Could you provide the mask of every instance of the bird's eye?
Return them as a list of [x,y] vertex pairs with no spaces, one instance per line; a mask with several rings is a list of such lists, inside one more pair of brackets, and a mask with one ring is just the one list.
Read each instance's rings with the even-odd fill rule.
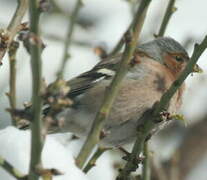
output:
[[176,61],[181,62],[185,61],[184,60],[181,56],[175,56]]

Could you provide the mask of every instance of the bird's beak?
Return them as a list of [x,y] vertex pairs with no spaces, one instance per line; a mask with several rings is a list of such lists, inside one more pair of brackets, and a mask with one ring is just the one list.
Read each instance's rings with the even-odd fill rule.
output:
[[201,67],[200,68],[198,64],[196,64],[193,69],[193,72],[200,73],[204,72],[203,71]]

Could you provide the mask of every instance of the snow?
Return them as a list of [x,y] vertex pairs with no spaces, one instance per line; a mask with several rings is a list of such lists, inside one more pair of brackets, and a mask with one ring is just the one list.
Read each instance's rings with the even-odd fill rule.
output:
[[[0,155],[4,158],[25,175],[28,172],[30,156],[30,131],[21,131],[13,127],[8,127],[0,131],[0,143],[2,148],[0,148]],[[58,170],[64,174],[56,177],[55,175],[54,180],[64,180],[69,179],[82,180],[86,180],[88,179],[84,173],[83,173],[76,167],[74,159],[71,153],[60,143],[53,137],[47,136],[45,144],[43,151],[42,156],[43,167],[48,168],[54,168]],[[10,175],[0,168],[0,179],[11,180],[15,180]]]

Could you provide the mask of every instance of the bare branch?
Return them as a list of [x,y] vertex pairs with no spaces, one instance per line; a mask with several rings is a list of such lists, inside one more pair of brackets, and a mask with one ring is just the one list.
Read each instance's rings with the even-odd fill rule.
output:
[[143,180],[149,180],[151,179],[150,176],[151,178],[150,173],[150,159],[149,155],[148,142],[146,141],[144,145],[143,155],[144,155],[143,167],[142,174]]
[[68,33],[67,31],[64,47],[64,51],[62,60],[60,68],[58,72],[57,73],[57,77],[58,79],[62,79],[63,77],[64,72],[67,61],[70,55],[68,53],[68,49],[72,41],[72,36],[74,29],[74,28],[76,21],[79,10],[82,4],[82,1],[80,0],[78,0],[76,4],[75,8],[70,17],[70,22],[68,28]]
[[26,180],[27,178],[27,176],[22,174],[20,171],[15,168],[8,162],[0,156],[0,166],[11,175],[18,180]]
[[28,7],[28,0],[18,0],[18,5],[16,10],[7,28],[7,31],[6,36],[8,36],[8,38],[5,44],[4,48],[0,48],[0,64],[2,63],[2,59],[6,52],[8,47],[9,47],[14,38],[17,33],[21,28],[21,26],[20,28],[21,22],[23,18]]
[[174,6],[176,0],[169,0],[168,6],[165,13],[161,26],[159,32],[157,36],[159,37],[164,35],[165,32],[170,19],[172,15],[176,10],[176,8]]
[[83,170],[83,172],[87,173],[89,171],[93,168],[96,164],[97,159],[106,151],[112,149],[110,148],[98,147],[98,148],[92,157],[87,164]]
[[[111,57],[115,55],[120,51],[123,46],[125,42],[124,35],[119,41],[115,47],[108,55],[108,57]],[[137,11],[137,12],[134,19],[133,20],[126,32],[130,31],[130,29],[132,29],[135,25],[137,22],[137,18],[139,18],[139,11]],[[142,3],[140,3],[140,8],[142,5]]]
[[[9,99],[10,106],[12,110],[16,109],[16,53],[19,46],[19,43],[15,41],[14,40],[11,44],[8,52],[9,56],[10,72],[10,80],[9,78],[10,89],[8,93],[7,94],[7,95]],[[15,125],[16,125],[16,120],[15,116],[11,113],[10,112],[12,119],[12,124]]]
[[31,155],[30,168],[28,180],[38,180],[39,175],[36,172],[36,168],[41,166],[41,154],[43,146],[43,137],[41,133],[42,122],[41,120],[42,106],[41,87],[42,83],[41,50],[41,41],[39,37],[39,20],[40,12],[38,8],[38,1],[34,0],[29,0],[30,25],[30,35],[29,39],[30,45],[29,44],[31,57],[32,80],[33,85],[32,90],[32,103],[33,105],[31,111],[31,118],[32,116],[31,125]]

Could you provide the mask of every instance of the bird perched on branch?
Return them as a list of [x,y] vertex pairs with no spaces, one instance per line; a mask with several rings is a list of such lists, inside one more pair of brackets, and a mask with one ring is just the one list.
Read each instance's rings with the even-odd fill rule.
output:
[[[136,136],[137,127],[139,123],[139,119],[145,111],[151,108],[155,102],[159,101],[161,97],[176,79],[185,67],[189,60],[188,54],[182,46],[178,42],[171,38],[167,37],[161,37],[141,45],[136,48],[131,67],[122,82],[121,88],[112,106],[111,111],[103,129],[106,135],[101,141],[104,144],[115,146],[120,146],[133,140]],[[63,119],[62,124],[58,127],[58,131],[66,132],[70,131],[78,135],[86,136],[89,131],[103,100],[105,91],[109,85],[115,74],[117,66],[121,58],[121,54],[117,56],[99,63],[91,70],[82,74],[68,82],[71,88],[69,95],[73,100],[75,96],[76,105],[72,108],[63,112],[59,115],[59,119]],[[169,104],[167,111],[172,114],[177,113],[182,103],[182,98],[185,85],[183,84],[175,94]]]

